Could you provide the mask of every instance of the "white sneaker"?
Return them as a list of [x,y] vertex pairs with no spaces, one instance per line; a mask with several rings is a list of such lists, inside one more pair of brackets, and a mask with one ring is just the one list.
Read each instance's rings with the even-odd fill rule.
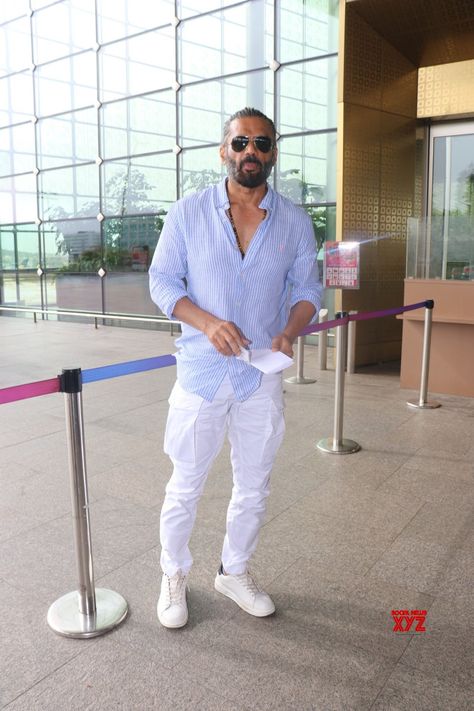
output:
[[238,604],[243,610],[250,614],[258,617],[262,617],[270,615],[275,612],[275,606],[269,595],[260,589],[253,578],[248,572],[238,575],[224,574],[222,565],[215,579],[215,589],[228,597]]
[[178,628],[184,626],[188,620],[188,611],[186,599],[186,576],[179,571],[175,575],[171,577],[165,574],[162,575],[161,591],[157,606],[158,619],[163,626],[169,628]]

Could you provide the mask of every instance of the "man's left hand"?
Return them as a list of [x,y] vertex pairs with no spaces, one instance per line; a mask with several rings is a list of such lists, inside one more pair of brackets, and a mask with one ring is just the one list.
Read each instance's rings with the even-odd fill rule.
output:
[[290,357],[293,357],[292,341],[286,334],[282,333],[275,336],[272,340],[272,351],[280,351]]

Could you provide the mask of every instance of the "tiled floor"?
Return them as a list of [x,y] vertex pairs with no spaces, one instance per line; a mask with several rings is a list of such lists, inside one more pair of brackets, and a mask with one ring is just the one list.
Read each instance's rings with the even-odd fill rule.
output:
[[[2,613],[0,665],[0,708],[16,711],[150,710],[169,711],[445,711],[473,709],[474,553],[474,399],[438,395],[442,408],[416,412],[405,405],[414,392],[401,391],[396,368],[366,368],[346,378],[344,436],[361,443],[361,452],[345,456],[325,454],[314,448],[319,439],[333,435],[334,371],[318,372],[316,348],[305,348],[305,374],[318,378],[314,385],[286,385],[287,434],[274,471],[268,514],[252,568],[276,602],[277,613],[269,619],[252,618],[213,590],[231,484],[226,447],[210,474],[191,542],[195,560],[189,591],[190,622],[184,630],[171,631],[159,627],[155,612],[158,587],[158,522],[163,490],[171,469],[161,447],[173,367],[86,385],[83,394],[92,537],[96,585],[120,592],[129,603],[130,617],[112,633],[90,640],[68,639],[55,635],[45,623],[49,604],[76,587],[63,397],[60,393],[0,406],[0,608]],[[54,377],[64,366],[86,368],[173,352],[173,339],[166,333],[50,322],[0,317],[0,387]],[[394,633],[391,609],[427,609],[426,633]]]

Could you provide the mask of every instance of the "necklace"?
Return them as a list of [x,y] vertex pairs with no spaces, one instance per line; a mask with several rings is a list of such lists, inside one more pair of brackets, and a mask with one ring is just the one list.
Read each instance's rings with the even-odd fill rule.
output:
[[[241,255],[242,259],[245,257],[245,252],[241,244],[235,223],[233,217],[230,206],[228,207],[227,213],[236,239],[237,245]],[[264,220],[266,216],[266,210],[263,210],[262,220]]]

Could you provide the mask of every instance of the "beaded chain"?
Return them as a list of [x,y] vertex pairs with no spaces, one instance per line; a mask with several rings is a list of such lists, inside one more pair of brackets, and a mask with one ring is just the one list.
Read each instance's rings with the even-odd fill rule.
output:
[[[243,259],[245,255],[245,251],[243,250],[235,224],[232,214],[230,206],[229,207],[227,211],[232,228],[236,238],[237,245],[241,255],[242,259]],[[266,211],[265,209],[262,216],[262,220],[264,220],[266,216]]]

